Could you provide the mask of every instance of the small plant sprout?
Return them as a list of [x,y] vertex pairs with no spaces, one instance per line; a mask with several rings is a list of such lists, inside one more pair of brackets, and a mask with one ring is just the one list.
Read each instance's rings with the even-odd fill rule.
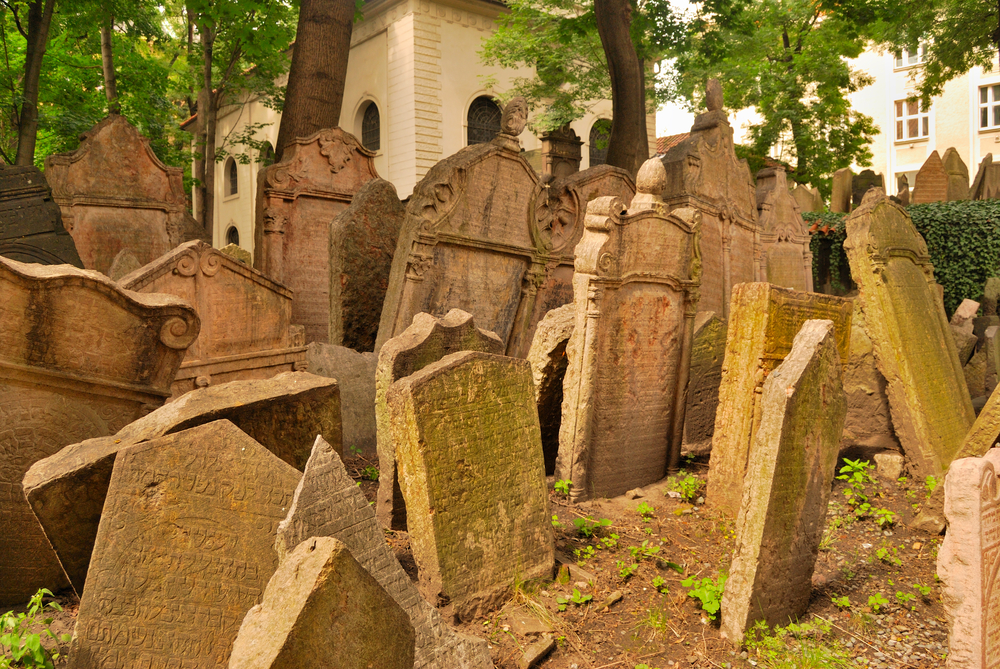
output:
[[580,606],[589,602],[594,598],[589,594],[582,594],[578,589],[574,588],[571,597],[556,596],[559,611],[566,611],[567,605],[571,603],[577,606]]
[[585,565],[587,561],[593,558],[595,554],[595,550],[593,546],[588,545],[581,549],[577,549],[573,552],[577,560],[577,564],[581,567]]
[[378,481],[379,477],[379,470],[376,466],[368,465],[363,468],[361,472],[361,477],[366,480],[373,481]]
[[921,596],[924,600],[928,600],[932,589],[928,586],[923,585],[919,583],[915,583],[911,585]]
[[564,526],[562,522],[559,521],[557,514],[553,514],[551,522],[553,527],[556,528],[561,528]]
[[608,550],[612,550],[616,548],[618,544],[619,535],[612,533],[607,537],[600,538],[598,547]]
[[911,593],[907,593],[900,591],[896,591],[895,595],[897,599],[902,606],[907,607],[907,606],[912,610],[915,608],[910,603],[916,599],[915,595]]
[[849,609],[851,605],[849,598],[850,597],[846,596],[835,597],[831,597],[832,603],[840,609]]
[[350,452],[356,457],[360,456],[363,452],[361,447],[356,444],[352,444],[349,448]]
[[699,580],[691,576],[681,582],[682,587],[691,588],[688,595],[699,600],[702,608],[711,620],[715,620],[719,611],[727,577],[726,573],[721,573],[717,579],[706,578]]
[[874,516],[874,521],[879,527],[883,529],[894,526],[897,520],[897,514],[890,510],[883,508],[875,509]]
[[637,563],[627,564],[623,561],[617,561],[615,566],[619,569],[619,573],[622,580],[626,580],[635,574],[639,566]]
[[929,499],[939,484],[938,479],[932,475],[928,475],[925,479],[926,498]]
[[652,585],[656,590],[662,594],[666,594],[669,590],[669,589],[664,578],[660,576],[655,576],[652,581]]
[[564,496],[564,497],[568,497],[570,493],[570,490],[573,484],[570,480],[559,480],[554,483],[554,488],[555,492]]
[[878,613],[881,609],[883,607],[889,604],[889,600],[884,597],[880,591],[868,597],[868,604],[871,608],[873,612]]
[[[29,600],[27,612],[15,614],[11,611],[0,615],[0,663],[0,667],[20,667],[42,669],[53,669],[55,660],[60,658],[57,646],[46,648],[43,644],[43,640],[53,639],[57,643],[68,643],[72,637],[68,633],[58,637],[50,628],[54,618],[40,618],[40,614],[49,609],[62,612],[62,607],[56,602],[42,603],[45,595],[52,596],[51,590],[41,589]],[[36,631],[40,625],[42,631]]]
[[649,540],[644,540],[640,546],[635,546],[628,548],[634,560],[638,562],[645,558],[651,558],[657,555],[660,549],[659,546],[649,546]]
[[637,506],[636,512],[640,515],[644,522],[649,522],[655,514],[654,508],[646,502],[644,501]]
[[876,557],[880,560],[888,564],[891,564],[898,567],[902,565],[902,561],[898,556],[898,550],[894,547],[884,546],[876,550]]
[[667,481],[667,487],[664,491],[665,496],[671,492],[678,493],[682,499],[690,503],[696,500],[703,485],[702,481],[681,468],[676,475],[669,477]]
[[573,523],[576,528],[579,535],[588,538],[592,537],[596,529],[611,525],[611,520],[607,518],[596,520],[588,516],[585,518],[574,518]]

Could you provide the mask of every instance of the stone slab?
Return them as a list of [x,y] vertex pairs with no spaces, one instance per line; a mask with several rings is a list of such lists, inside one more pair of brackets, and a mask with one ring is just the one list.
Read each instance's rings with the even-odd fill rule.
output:
[[812,254],[810,248],[810,235],[801,214],[799,206],[788,189],[785,171],[780,167],[769,167],[758,172],[756,176],[756,201],[760,231],[761,254],[759,275],[771,284],[802,291],[811,292],[813,288]]
[[942,162],[947,178],[947,201],[970,200],[969,170],[957,150],[953,147],[949,147],[942,157]]
[[51,190],[42,172],[33,166],[18,166],[0,165],[0,255],[19,262],[52,265],[69,264],[79,268],[83,266],[74,242],[64,226],[59,206],[53,201]]
[[252,253],[236,244],[231,243],[219,249],[220,252],[229,256],[248,266],[252,266]]
[[982,159],[970,189],[970,199],[978,200],[992,198],[991,193],[996,190],[997,180],[997,173],[992,167],[993,158],[991,153],[987,153]]
[[547,475],[554,474],[559,444],[559,434],[563,396],[563,383],[568,363],[566,348],[575,326],[575,306],[570,303],[549,311],[537,325],[527,359],[531,367],[541,431],[542,445]]
[[684,426],[684,451],[690,454],[706,454],[710,452],[715,423],[726,343],[727,324],[713,312],[697,312],[695,318]]
[[799,206],[802,213],[811,212],[822,212],[825,206],[819,191],[815,188],[811,188],[801,184],[796,184],[791,190],[792,196]]
[[307,346],[307,360],[310,373],[324,377],[335,378],[340,391],[342,428],[344,452],[348,454],[359,452],[367,457],[377,457],[377,435],[375,413],[375,379],[378,357],[373,353],[361,353],[349,348],[315,342]]
[[916,175],[911,200],[915,204],[919,204],[942,201],[947,201],[949,180],[939,153],[935,149],[927,158]]
[[882,175],[876,174],[871,169],[864,169],[857,175],[853,175],[851,188],[852,208],[859,206],[865,194],[871,187],[877,187],[885,190]]
[[900,449],[895,436],[887,392],[887,383],[876,365],[873,345],[865,329],[865,316],[862,298],[855,296],[851,323],[850,354],[847,362],[843,367],[843,381],[847,402],[847,410],[841,447],[857,445]]
[[853,175],[850,168],[841,168],[835,172],[832,178],[832,191],[830,208],[830,212],[845,213],[851,211],[853,179]]

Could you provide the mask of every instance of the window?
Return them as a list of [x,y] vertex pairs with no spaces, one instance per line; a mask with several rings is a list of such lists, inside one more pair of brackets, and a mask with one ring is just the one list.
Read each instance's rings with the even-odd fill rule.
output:
[[896,132],[896,141],[902,141],[925,138],[929,135],[929,122],[928,111],[924,109],[918,100],[901,100],[895,102]]
[[996,85],[984,86],[979,89],[980,125],[980,129],[991,128],[1000,128],[1000,84],[994,84]]
[[607,119],[598,119],[592,126],[589,137],[589,153],[590,167],[606,164],[607,155],[612,123]]
[[226,184],[227,185],[226,194],[228,196],[236,195],[238,192],[238,168],[234,159],[231,157],[227,159],[226,166],[226,173],[227,177]]
[[495,101],[486,96],[480,96],[473,101],[468,111],[467,140],[468,145],[472,145],[491,141],[501,131],[501,109]]
[[269,142],[265,142],[258,156],[258,170],[273,164],[275,157],[275,152],[273,147]]
[[235,226],[230,226],[226,234],[226,238],[227,244],[231,244],[239,246],[239,232]]
[[380,116],[378,106],[373,102],[368,104],[365,109],[362,124],[362,145],[367,149],[376,153],[380,148]]
[[920,44],[915,51],[905,50],[895,55],[895,67],[900,68],[907,67],[922,63],[926,60],[926,47]]

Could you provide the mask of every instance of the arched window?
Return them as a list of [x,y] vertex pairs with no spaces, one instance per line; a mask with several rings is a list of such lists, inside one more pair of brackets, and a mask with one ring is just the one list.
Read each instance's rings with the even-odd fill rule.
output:
[[238,193],[238,168],[234,159],[231,157],[227,159],[226,166],[226,195],[229,196],[234,195]]
[[502,111],[497,103],[492,99],[486,96],[480,96],[473,101],[469,109],[467,123],[467,142],[470,146],[475,144],[489,142],[500,132]]
[[362,122],[362,145],[367,149],[376,153],[380,148],[380,114],[377,106],[374,102],[370,102],[365,109]]
[[589,153],[590,167],[606,164],[608,150],[608,146],[611,132],[611,121],[607,119],[598,119],[592,126],[589,137]]
[[226,238],[227,244],[231,244],[239,246],[240,240],[238,229],[234,226],[230,226],[226,234]]
[[274,163],[275,153],[273,146],[269,142],[265,142],[258,156],[258,170],[262,169]]

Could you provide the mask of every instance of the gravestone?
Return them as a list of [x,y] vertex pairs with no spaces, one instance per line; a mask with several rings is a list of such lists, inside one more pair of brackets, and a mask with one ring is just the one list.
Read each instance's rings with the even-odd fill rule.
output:
[[199,318],[188,304],[170,295],[146,296],[123,290],[104,275],[66,265],[24,264],[0,257],[0,606],[24,603],[42,586],[54,592],[67,584],[61,567],[23,493],[21,482],[25,472],[37,461],[52,455],[71,442],[112,434],[164,402],[169,395],[169,387],[186,351],[199,332]]
[[941,300],[935,289],[933,271],[926,245],[903,208],[892,202],[880,191],[870,191],[862,204],[846,221],[847,239],[844,246],[854,279],[864,300],[867,332],[873,344],[878,369],[886,379],[895,432],[904,450],[911,472],[917,480],[924,480],[928,475],[943,476],[974,419],[971,402],[963,380],[963,373]]
[[943,583],[942,598],[949,627],[947,667],[953,669],[961,667],[980,667],[990,669],[1000,666],[1000,449],[991,449],[982,457],[961,458],[953,462],[944,481],[944,512],[948,521],[948,530],[937,557],[937,573]]
[[802,184],[796,184],[790,192],[798,205],[801,213],[812,212],[822,212],[824,208],[824,204],[818,189],[808,187]]
[[904,174],[898,177],[897,182],[897,199],[900,205],[904,207],[909,206],[911,198],[911,195],[907,176]]
[[376,177],[362,186],[347,209],[334,218],[329,230],[330,297],[329,343],[367,352],[374,350],[384,298],[388,284],[390,269],[405,211],[392,183]]
[[575,317],[574,331],[567,347],[568,367],[566,371],[556,474],[558,479],[572,481],[571,498],[577,500],[597,496],[614,496],[658,480],[679,461],[683,431],[686,390],[701,270],[699,243],[702,213],[686,207],[670,212],[658,194],[663,192],[666,176],[662,162],[654,158],[643,164],[637,176],[638,193],[627,212],[619,197],[602,197],[588,203],[585,234],[576,248]]
[[969,398],[978,398],[986,394],[985,387],[986,383],[987,361],[987,351],[985,345],[978,350],[962,368],[964,378]]
[[554,474],[559,442],[559,434],[563,396],[563,383],[568,363],[566,348],[575,324],[575,307],[572,302],[549,312],[537,325],[527,359],[531,367],[541,432],[542,445],[547,476]]
[[33,465],[23,478],[24,494],[77,592],[82,592],[112,473],[118,455],[124,448],[220,419],[227,419],[292,467],[302,470],[308,458],[310,445],[316,434],[322,434],[340,450],[341,444],[339,391],[335,381],[300,372],[281,374],[269,380],[236,381],[194,391],[128,425],[112,436],[80,441]]
[[770,167],[757,172],[756,196],[762,253],[759,275],[771,284],[802,291],[813,292],[813,271],[808,228],[803,220],[797,203],[788,190],[785,172],[782,167]]
[[705,499],[710,506],[734,519],[739,512],[749,454],[759,425],[761,389],[772,370],[785,359],[791,350],[795,336],[807,320],[832,320],[842,365],[849,361],[853,304],[849,299],[814,293],[805,293],[777,287],[764,283],[747,283],[734,288],[719,396]]
[[956,309],[948,323],[964,332],[972,333],[974,328],[973,321],[980,308],[980,303],[969,299],[964,299]]
[[899,444],[895,437],[887,393],[887,384],[876,364],[873,345],[865,329],[865,314],[861,297],[855,297],[850,329],[850,355],[843,367],[843,383],[847,401],[847,409],[841,446],[860,445],[899,450]]
[[969,170],[958,152],[954,147],[950,147],[945,152],[942,158],[943,167],[947,177],[947,201],[970,200]]
[[51,191],[41,171],[32,166],[18,166],[0,165],[0,255],[20,262],[50,265],[67,264],[82,268],[82,263],[73,240],[64,227],[59,206],[53,201]]
[[885,185],[881,174],[875,174],[871,169],[865,169],[860,174],[852,176],[852,182],[851,186],[852,192],[852,209],[860,205],[865,193],[872,187],[877,187],[885,190]]
[[332,447],[319,436],[315,443],[303,476],[297,488],[287,516],[278,527],[275,546],[280,561],[284,561],[288,553],[311,537],[332,537],[344,542],[358,562],[391,596],[406,612],[416,634],[414,669],[493,669],[486,641],[459,633],[443,621],[439,612],[422,597],[394,555],[392,547],[387,543],[374,511]]
[[853,175],[850,168],[841,168],[834,173],[832,179],[832,191],[830,209],[831,212],[846,213],[851,210],[853,179]]
[[807,609],[811,594],[811,581],[824,529],[846,410],[839,354],[832,320],[808,320],[801,327],[785,360],[769,374],[761,393],[761,420],[753,442],[736,529],[736,547],[721,604],[721,634],[739,646],[748,630],[760,619],[772,628],[798,620]]
[[261,602],[247,612],[234,643],[228,666],[234,669],[297,669],[322,666],[326,669],[356,669],[362,667],[378,667],[382,669],[414,669],[414,629],[406,613],[352,555],[347,546],[337,539],[314,537],[300,543],[281,563],[268,583]]
[[486,613],[508,596],[512,583],[551,575],[555,557],[537,414],[529,364],[524,360],[464,350],[447,356],[392,384],[386,397],[399,470],[399,483],[407,504],[407,524],[411,547],[418,569],[420,594],[463,622]]
[[690,454],[706,454],[710,451],[715,422],[726,342],[727,330],[726,323],[713,312],[697,312],[695,319],[684,425],[684,451]]
[[388,529],[406,530],[405,504],[398,481],[396,459],[397,448],[394,442],[386,399],[389,387],[395,382],[452,353],[460,351],[480,351],[501,355],[503,351],[503,344],[495,334],[476,327],[472,315],[454,308],[444,317],[439,319],[427,314],[416,314],[411,325],[398,336],[386,342],[381,348],[375,377],[377,441],[379,464],[379,486],[376,505],[377,515],[382,525]]
[[378,360],[374,353],[361,353],[349,348],[315,342],[307,346],[307,360],[311,374],[336,379],[340,394],[341,416],[344,452],[349,454],[357,452],[367,457],[377,457],[377,436],[375,414],[375,376]]
[[181,245],[119,280],[123,288],[143,293],[164,293],[178,296],[191,303],[202,317],[201,334],[188,351],[172,386],[173,399],[196,388],[237,380],[265,379],[287,371],[306,369],[306,353],[300,327],[291,325],[293,298],[291,291],[255,270],[197,239]]
[[583,142],[572,128],[567,124],[554,130],[545,133],[541,136],[542,152],[542,173],[551,175],[556,178],[566,177],[579,171],[582,158],[582,146]]
[[747,162],[736,157],[732,128],[722,107],[721,85],[714,79],[707,83],[713,94],[706,96],[708,111],[697,116],[688,137],[669,150],[662,158],[667,175],[662,197],[669,209],[690,208],[699,211],[703,217],[700,243],[701,259],[704,269],[701,288],[700,310],[717,312],[723,319],[728,318],[730,297],[734,285],[743,282],[760,280],[761,250],[754,187]]
[[124,277],[142,266],[129,249],[123,248],[113,260],[110,268],[107,273],[108,277],[117,282]]
[[998,301],[1000,301],[1000,277],[990,277],[985,281],[981,305],[984,316],[997,316],[998,312]]
[[115,465],[82,599],[70,652],[74,669],[127,669],[164,666],[225,667],[243,616],[259,601],[278,562],[273,549],[275,530],[290,504],[301,474],[224,419],[124,449]]
[[252,256],[250,252],[236,244],[231,243],[219,249],[219,251],[231,257],[248,266],[252,266]]
[[991,199],[996,199],[998,194],[1000,194],[1000,164],[994,165],[992,154],[988,153],[982,160],[978,169],[972,185],[970,189],[970,199],[978,200]]
[[338,127],[319,130],[306,138],[296,138],[285,147],[281,161],[258,172],[254,235],[254,267],[273,280],[289,288],[294,294],[292,321],[305,326],[306,342],[327,342],[330,328],[330,222],[347,208],[355,195],[366,182],[378,178],[374,165],[374,154],[363,147],[356,138]]
[[183,169],[164,165],[153,152],[147,139],[122,116],[110,115],[81,136],[80,146],[73,152],[49,155],[45,160],[45,175],[52,189],[53,198],[61,209],[63,222],[73,238],[84,267],[108,274],[115,257],[126,248],[141,265],[149,263],[183,242],[195,239],[211,240],[204,228],[187,213],[187,199],[183,184]]
[[913,191],[911,197],[911,203],[919,204],[942,201],[946,201],[948,196],[948,176],[938,153],[935,149],[928,157],[916,175]]

